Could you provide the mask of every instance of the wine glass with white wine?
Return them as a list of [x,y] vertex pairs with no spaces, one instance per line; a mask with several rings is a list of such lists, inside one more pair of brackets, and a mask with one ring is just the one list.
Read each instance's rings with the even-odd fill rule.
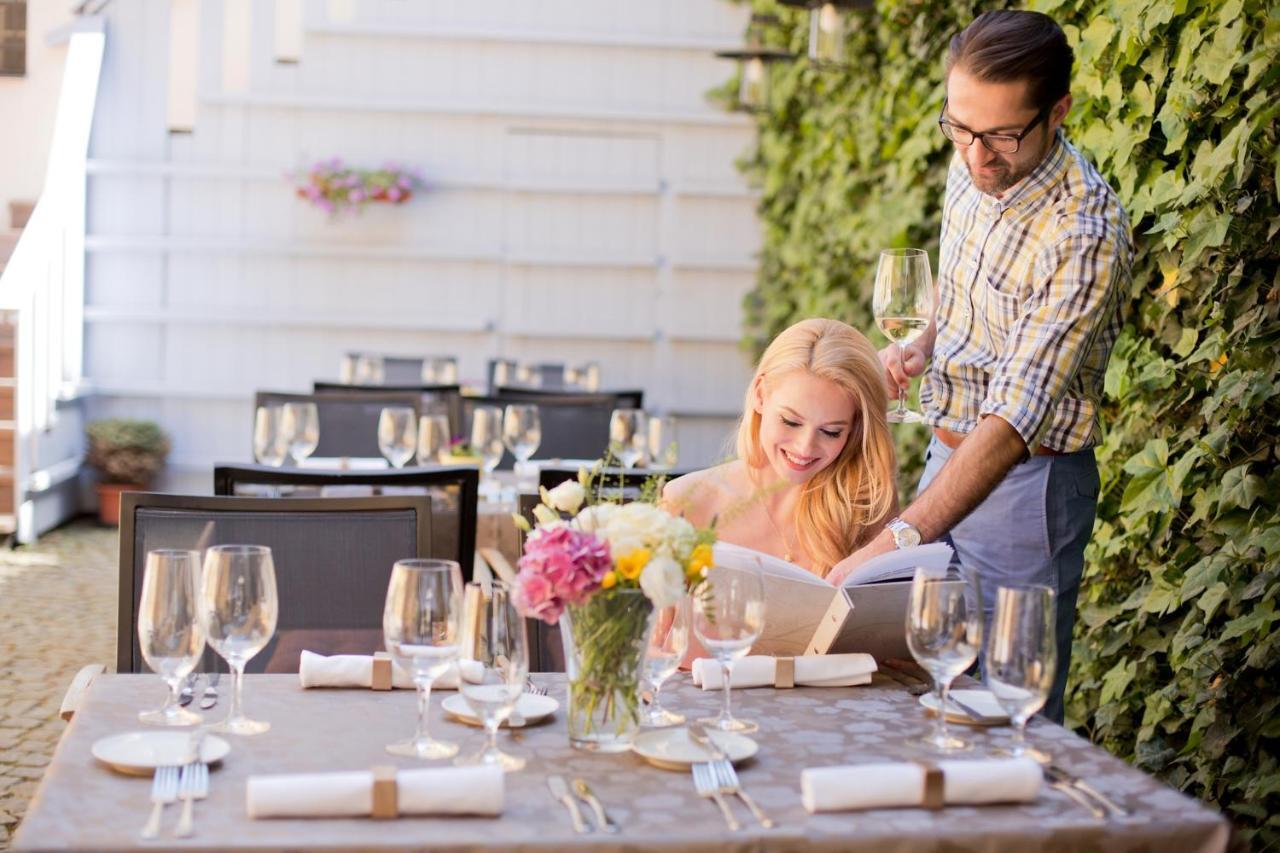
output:
[[[927,330],[935,311],[933,284],[928,255],[923,249],[884,249],[880,254],[873,294],[873,311],[877,324],[885,336],[898,347],[900,356],[905,356],[905,348]],[[924,420],[923,414],[908,408],[906,402],[906,388],[899,389],[897,405],[888,412],[887,421],[894,423],[918,423]]]

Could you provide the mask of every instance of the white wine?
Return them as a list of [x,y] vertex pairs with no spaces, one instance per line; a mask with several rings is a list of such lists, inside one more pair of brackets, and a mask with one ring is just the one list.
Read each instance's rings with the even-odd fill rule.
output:
[[877,324],[885,336],[891,341],[901,346],[905,345],[915,340],[926,330],[929,321],[925,318],[919,317],[877,317]]

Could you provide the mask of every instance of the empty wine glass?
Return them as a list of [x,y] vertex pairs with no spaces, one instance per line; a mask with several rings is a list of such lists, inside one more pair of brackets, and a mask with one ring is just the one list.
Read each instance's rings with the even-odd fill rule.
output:
[[313,402],[291,402],[284,404],[281,419],[281,431],[288,446],[288,451],[295,464],[299,464],[314,452],[319,443],[319,422],[317,405]]
[[497,742],[497,732],[502,722],[509,718],[523,692],[529,668],[526,623],[512,603],[510,589],[504,584],[496,581],[488,585],[468,584],[467,600],[476,604],[467,615],[468,642],[471,646],[470,658],[482,666],[479,681],[459,679],[459,691],[469,706],[482,722],[487,734],[485,746],[479,753],[457,759],[459,765],[496,765],[511,773],[525,767],[526,759],[500,751]]
[[427,414],[420,417],[418,428],[416,456],[418,465],[426,465],[440,463],[440,455],[448,451],[450,444],[450,433],[447,416],[443,414]]
[[613,410],[610,421],[610,451],[624,467],[631,468],[645,463],[648,450],[647,417],[641,409],[618,408]]
[[676,439],[676,422],[674,417],[669,415],[649,416],[648,423],[647,446],[651,467],[660,470],[670,470],[676,466],[678,459],[678,445]]
[[978,577],[972,570],[961,569],[958,574],[932,568],[918,567],[914,574],[906,621],[906,636],[908,647],[916,661],[932,676],[936,690],[937,714],[933,733],[922,738],[922,742],[942,752],[964,751],[970,747],[967,742],[948,733],[946,723],[947,694],[952,680],[974,663],[981,645],[983,618]]
[[340,366],[340,371],[339,380],[341,384],[355,384],[355,379],[359,354],[351,353],[347,353],[342,358]]
[[1044,706],[1051,688],[1056,670],[1057,658],[1055,627],[1055,593],[1049,586],[1030,585],[1025,587],[999,587],[996,592],[995,607],[982,667],[987,685],[1014,725],[1014,733],[1009,749],[999,752],[1014,757],[1028,757],[1047,763],[1050,757],[1026,744],[1025,729],[1029,718]]
[[472,448],[482,459],[483,482],[482,489],[490,493],[496,484],[492,476],[493,471],[501,461],[504,450],[503,439],[503,412],[498,406],[478,405],[473,408],[469,440]]
[[519,463],[524,464],[536,452],[541,440],[541,426],[538,406],[529,404],[511,404],[506,406],[503,421],[503,443]]
[[426,384],[445,385],[452,385],[457,383],[457,359],[451,356],[434,356],[424,358],[421,374],[422,381]]
[[197,551],[160,549],[147,552],[139,607],[137,629],[141,652],[148,666],[168,684],[169,695],[162,709],[140,712],[139,719],[145,723],[169,726],[194,725],[202,723],[202,716],[179,706],[179,695],[182,683],[199,661],[205,645],[205,637],[199,615],[199,555]]
[[702,723],[722,731],[751,732],[758,730],[757,723],[735,719],[731,712],[731,666],[733,661],[745,656],[763,629],[765,606],[762,581],[759,571],[755,569],[714,566],[695,590],[693,610],[693,629],[698,640],[720,665],[723,687],[723,705],[717,717],[700,719]]
[[677,669],[688,651],[691,615],[689,598],[685,597],[678,603],[659,610],[654,616],[653,629],[648,638],[642,675],[643,682],[650,688],[651,695],[647,706],[642,708],[640,720],[642,725],[656,727],[679,725],[685,721],[685,717],[662,707],[660,695],[663,684]]
[[278,405],[266,405],[257,407],[255,414],[254,432],[253,436],[255,460],[260,464],[275,467],[281,467],[287,454],[287,446],[282,427],[282,407]]
[[[931,272],[927,252],[919,249],[890,249],[881,252],[873,291],[873,313],[879,327],[888,339],[898,346],[900,356],[907,345],[923,334],[928,327],[935,311]],[[891,423],[914,423],[923,421],[923,414],[906,408],[906,389],[900,389],[897,400],[897,406],[889,411],[887,418]]]
[[579,387],[584,391],[595,392],[599,390],[600,384],[600,371],[598,363],[594,362],[588,362],[578,367],[577,371]]
[[270,730],[270,722],[251,720],[244,715],[242,698],[245,665],[270,642],[276,628],[278,615],[277,591],[271,548],[255,545],[220,545],[209,548],[205,556],[200,596],[201,619],[209,645],[228,662],[233,674],[234,683],[231,708],[227,719],[212,728],[217,731],[240,735],[254,735]]
[[428,723],[431,684],[456,663],[459,654],[462,588],[461,572],[457,562],[443,560],[409,559],[397,561],[394,565],[387,592],[383,617],[384,638],[386,649],[397,665],[413,679],[418,691],[418,715],[415,735],[408,740],[387,745],[388,753],[426,759],[450,758],[458,753],[458,745],[431,739]]
[[518,364],[514,359],[499,358],[492,361],[491,387],[491,393],[498,388],[510,386],[517,381]]
[[378,444],[380,451],[394,468],[400,469],[414,456],[417,449],[417,426],[414,410],[410,407],[393,406],[383,408],[380,413],[378,425]]
[[385,365],[384,360],[381,356],[370,354],[361,354],[357,357],[353,376],[355,384],[364,385],[383,385],[385,380]]

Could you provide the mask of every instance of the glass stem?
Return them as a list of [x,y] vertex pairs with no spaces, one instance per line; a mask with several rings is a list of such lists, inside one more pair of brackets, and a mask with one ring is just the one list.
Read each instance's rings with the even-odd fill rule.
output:
[[169,693],[162,711],[169,714],[175,713],[179,706],[181,686],[184,679],[180,677],[176,679],[168,680]]
[[649,711],[650,715],[655,717],[660,716],[663,712],[660,697],[660,693],[666,678],[658,678],[650,680],[652,688]]
[[426,679],[418,682],[418,718],[415,739],[421,742],[429,741],[429,708],[432,679]]
[[1010,752],[1015,756],[1020,756],[1026,751],[1025,730],[1028,721],[1025,716],[1020,719],[1013,719],[1014,727],[1013,735],[1011,739]]
[[731,669],[730,662],[726,660],[721,660],[720,663],[723,685],[723,692],[724,696],[721,717],[722,721],[728,721],[732,719],[731,708]]
[[[899,385],[898,396],[898,404],[897,411],[904,414],[907,410],[906,395],[906,388]],[[897,345],[899,350],[900,362],[903,366],[904,373],[905,375],[905,345],[898,343]]]
[[938,712],[935,724],[935,740],[940,744],[945,742],[947,738],[946,716],[947,698],[951,679],[942,680],[936,678],[938,701]]
[[230,720],[237,720],[243,718],[242,695],[245,662],[237,662],[231,664],[233,679],[232,706],[228,718]]
[[485,754],[496,756],[499,752],[497,741],[498,730],[501,722],[497,719],[485,718],[485,727],[487,735],[487,741],[485,749]]

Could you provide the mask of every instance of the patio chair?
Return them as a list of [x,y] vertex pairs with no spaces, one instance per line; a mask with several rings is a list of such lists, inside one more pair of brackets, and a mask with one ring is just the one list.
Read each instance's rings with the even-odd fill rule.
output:
[[255,394],[255,408],[267,405],[282,405],[289,402],[308,402],[316,404],[319,418],[319,443],[312,455],[316,457],[381,457],[377,435],[378,420],[382,409],[389,406],[402,406],[412,408],[416,416],[421,413],[422,405],[421,398],[417,393],[388,391],[377,389],[369,392],[312,394],[260,391]]
[[[120,535],[117,659],[118,672],[146,671],[137,636],[137,620],[147,551],[163,548],[202,550],[217,544],[254,544],[271,546],[279,601],[277,630],[269,644],[248,663],[248,672],[296,672],[303,649],[323,654],[370,654],[382,648],[382,614],[387,584],[395,560],[430,554],[431,502],[426,496],[294,499],[180,495],[132,492],[123,495]],[[200,667],[204,671],[225,666],[209,648]]]
[[329,470],[285,468],[246,464],[218,463],[214,469],[214,493],[221,496],[304,497],[364,496],[417,494],[427,496],[430,501],[430,546],[422,556],[456,560],[468,576],[474,560],[479,472],[475,467],[415,467],[380,470]]
[[461,435],[462,426],[461,419],[461,390],[459,385],[426,385],[419,382],[412,382],[401,384],[387,384],[380,386],[366,386],[345,384],[325,381],[314,381],[312,390],[317,394],[357,394],[374,395],[392,393],[410,393],[418,395],[420,399],[420,414],[445,414],[449,420],[451,435],[456,436]]

